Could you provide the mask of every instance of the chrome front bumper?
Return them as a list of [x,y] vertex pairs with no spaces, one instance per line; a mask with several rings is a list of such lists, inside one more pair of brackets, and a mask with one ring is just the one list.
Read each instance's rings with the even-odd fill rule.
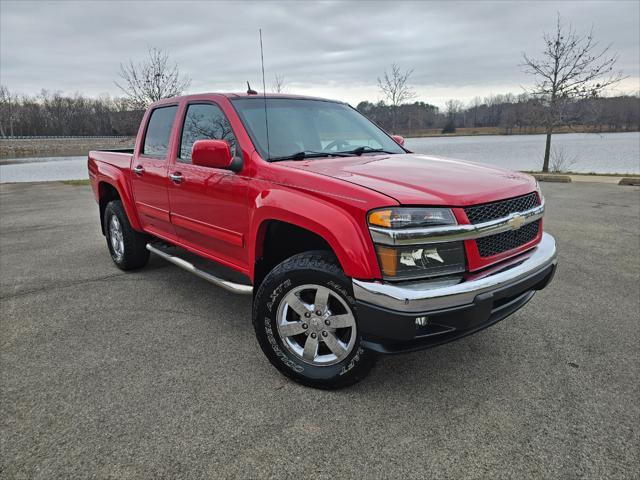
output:
[[397,284],[353,280],[353,289],[355,298],[359,302],[397,312],[408,313],[419,313],[465,306],[473,304],[477,296],[520,284],[557,264],[556,241],[549,233],[543,233],[541,241],[535,248],[519,256],[504,262],[486,271],[471,277],[465,281],[457,283],[442,281],[425,281]]

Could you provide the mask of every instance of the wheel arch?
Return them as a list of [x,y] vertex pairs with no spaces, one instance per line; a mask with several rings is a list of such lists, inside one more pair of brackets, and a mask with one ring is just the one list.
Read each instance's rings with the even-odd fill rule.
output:
[[116,188],[112,184],[103,181],[98,183],[98,195],[99,213],[100,223],[103,236],[106,234],[104,227],[104,214],[108,203],[114,200],[121,200],[120,194]]
[[[289,257],[307,250],[328,250],[332,252],[345,274],[353,278],[378,278],[379,270],[368,232],[364,233],[354,216],[336,206],[321,202],[307,203],[294,201],[301,200],[297,197],[283,204],[292,206],[286,210],[273,206],[263,206],[257,209],[253,219],[249,246],[250,264],[254,288],[257,288],[268,271],[276,264]],[[268,256],[274,252],[275,245],[277,254],[272,257]],[[309,211],[315,214],[310,216]]]
[[133,229],[142,232],[142,228],[137,215],[130,192],[126,187],[124,179],[117,177],[113,178],[109,177],[104,177],[99,179],[97,186],[97,193],[99,208],[99,216],[103,235],[105,234],[103,222],[104,218],[104,214],[106,206],[110,201],[117,200],[121,201],[128,219]]
[[274,219],[263,220],[259,227],[255,244],[254,285],[259,285],[269,271],[282,261],[295,255],[306,251],[317,250],[329,251],[337,258],[336,253],[330,244],[320,234],[296,224]]

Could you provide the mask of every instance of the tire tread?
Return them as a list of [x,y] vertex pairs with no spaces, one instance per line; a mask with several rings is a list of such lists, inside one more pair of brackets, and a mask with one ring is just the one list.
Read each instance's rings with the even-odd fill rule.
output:
[[[320,272],[333,275],[345,285],[349,285],[349,279],[344,273],[332,252],[320,250],[304,252],[293,256],[278,264],[272,271],[268,273],[258,290],[254,298],[252,315],[254,327],[257,334],[260,327],[258,323],[259,309],[266,294],[268,298],[270,285],[279,283],[279,279],[287,276],[290,272],[303,270]],[[371,351],[365,350],[361,355],[365,357],[348,373],[334,380],[328,381],[321,381],[309,379],[301,375],[297,375],[291,370],[285,367],[282,362],[276,361],[266,352],[265,353],[271,362],[281,373],[299,383],[310,387],[328,390],[343,388],[357,383],[367,375],[375,362],[375,354]],[[351,305],[355,312],[355,306]],[[360,348],[357,344],[356,348]]]
[[[121,201],[119,200],[113,200],[106,205],[103,222],[104,220],[105,233],[108,247],[115,264],[121,269],[127,271],[142,268],[147,264],[149,257],[149,251],[145,248],[148,241],[148,236],[133,229],[129,221]],[[113,256],[109,237],[108,222],[111,214],[117,215],[123,230],[124,256],[121,262],[117,262]]]

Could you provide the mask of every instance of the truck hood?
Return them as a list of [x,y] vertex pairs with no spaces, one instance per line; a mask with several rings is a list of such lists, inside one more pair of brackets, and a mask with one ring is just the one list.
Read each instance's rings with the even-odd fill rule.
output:
[[535,179],[528,175],[496,167],[471,162],[418,154],[396,154],[392,155],[365,155],[358,157],[345,157],[286,162],[287,166],[343,180],[385,194],[402,204],[423,205],[464,206],[487,202],[522,195],[535,190],[536,186]]

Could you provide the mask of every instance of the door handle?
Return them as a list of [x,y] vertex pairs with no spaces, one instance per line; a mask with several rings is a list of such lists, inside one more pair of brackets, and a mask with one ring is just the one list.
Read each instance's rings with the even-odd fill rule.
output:
[[134,173],[138,175],[142,175],[144,173],[144,169],[141,165],[137,165],[132,169]]
[[170,173],[169,177],[174,183],[178,184],[182,182],[183,178],[182,174],[180,172],[176,172],[171,174]]

